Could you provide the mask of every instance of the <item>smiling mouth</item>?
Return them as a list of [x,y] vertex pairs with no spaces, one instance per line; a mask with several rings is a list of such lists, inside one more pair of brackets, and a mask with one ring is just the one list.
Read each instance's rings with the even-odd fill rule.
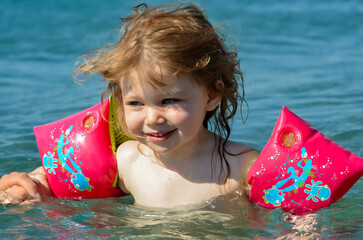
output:
[[146,133],[146,135],[150,141],[162,141],[166,140],[172,136],[172,135],[175,131],[175,128],[174,130],[166,132],[149,133]]

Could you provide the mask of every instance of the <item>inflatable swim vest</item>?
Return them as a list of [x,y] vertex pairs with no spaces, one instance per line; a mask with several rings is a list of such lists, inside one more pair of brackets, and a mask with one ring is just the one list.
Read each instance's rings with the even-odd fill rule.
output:
[[268,208],[276,208],[280,207],[285,211],[300,214],[326,207],[340,199],[353,185],[363,175],[363,159],[345,149],[326,137],[317,130],[313,128],[305,121],[290,111],[284,106],[270,138],[256,161],[250,169],[247,176],[247,181],[251,186],[250,199],[259,205]]
[[118,172],[115,154],[117,146],[116,141],[119,144],[129,139],[119,132],[113,124],[109,124],[115,121],[116,104],[111,96],[110,98],[104,101],[102,107],[100,103],[80,112],[57,121],[40,126],[34,127],[34,131],[41,159],[47,178],[49,184],[56,197],[61,198],[100,198],[122,196],[126,195],[122,191],[117,188]]

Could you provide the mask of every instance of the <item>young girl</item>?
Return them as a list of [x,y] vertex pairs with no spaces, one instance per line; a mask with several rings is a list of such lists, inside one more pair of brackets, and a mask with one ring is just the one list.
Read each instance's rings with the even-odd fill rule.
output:
[[[193,4],[176,5],[172,4],[158,7],[149,7],[142,5],[135,7],[132,15],[124,19],[124,25],[121,32],[121,39],[112,50],[103,49],[85,56],[83,64],[79,66],[75,73],[94,74],[101,74],[109,86],[103,95],[112,94],[118,105],[118,120],[121,130],[135,140],[123,143],[118,147],[117,156],[119,175],[119,187],[125,192],[133,195],[137,204],[149,207],[164,208],[171,208],[182,205],[194,204],[238,190],[244,190],[247,171],[259,154],[256,150],[244,144],[230,141],[231,129],[229,123],[237,111],[238,104],[244,101],[243,79],[236,53],[230,51],[224,46],[223,39],[205,17],[201,10]],[[47,184],[29,184],[34,179],[23,175],[23,183],[14,180],[18,174],[6,175],[0,182],[0,189],[5,190],[13,186],[21,185],[34,198],[39,191],[37,185],[43,185],[47,188]],[[242,96],[238,91],[241,86]]]

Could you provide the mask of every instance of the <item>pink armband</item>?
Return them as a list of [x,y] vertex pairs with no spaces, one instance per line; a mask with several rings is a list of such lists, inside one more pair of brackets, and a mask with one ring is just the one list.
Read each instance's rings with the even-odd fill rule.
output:
[[47,178],[49,184],[56,197],[63,198],[100,198],[120,196],[126,195],[117,188],[118,172],[115,154],[116,148],[113,136],[113,129],[112,124],[109,124],[109,119],[112,119],[110,108],[111,98],[104,101],[102,108],[100,103],[85,110],[60,120],[40,126],[34,127],[34,131],[40,155]]
[[353,185],[363,175],[363,159],[345,149],[329,139],[313,128],[305,121],[290,111],[284,106],[274,129],[272,135],[256,161],[249,171],[247,177],[247,181],[251,186],[250,199],[257,204],[267,208],[276,208],[281,207],[283,210],[298,214],[302,214],[306,212],[326,207],[340,199]]

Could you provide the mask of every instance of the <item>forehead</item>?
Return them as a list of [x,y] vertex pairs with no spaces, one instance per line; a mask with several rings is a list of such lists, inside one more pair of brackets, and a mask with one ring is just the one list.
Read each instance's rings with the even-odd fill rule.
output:
[[161,64],[148,64],[142,65],[144,66],[140,65],[133,68],[126,74],[120,79],[120,85],[121,89],[126,88],[131,89],[135,86],[139,84],[144,87],[146,87],[154,90],[159,88],[164,87],[176,81],[195,80],[196,83],[196,78],[194,78],[193,74],[187,73],[182,73],[174,71],[162,66]]
[[187,91],[194,87],[198,86],[197,81],[193,74],[187,73],[181,73],[174,75],[167,71],[162,70],[158,72],[154,72],[152,76],[146,74],[135,69],[127,77],[123,78],[120,82],[120,87],[123,95],[128,93],[131,91],[141,91],[150,93],[157,92],[163,92],[174,93],[183,91]]
[[171,81],[172,77],[173,79],[173,74],[169,71],[162,67],[158,64],[138,64],[140,65],[136,66],[129,70],[129,72],[123,76],[120,80],[121,86],[126,86],[130,88],[137,82],[139,82],[146,86],[146,85],[150,85],[151,87],[155,87],[164,85]]

